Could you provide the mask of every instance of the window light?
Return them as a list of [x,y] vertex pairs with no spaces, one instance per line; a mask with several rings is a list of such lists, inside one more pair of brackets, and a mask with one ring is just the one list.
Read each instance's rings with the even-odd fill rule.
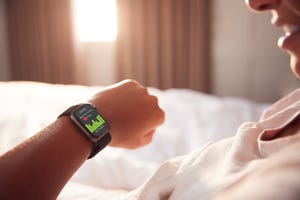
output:
[[75,25],[76,33],[81,41],[114,41],[117,36],[117,17],[116,0],[74,0]]

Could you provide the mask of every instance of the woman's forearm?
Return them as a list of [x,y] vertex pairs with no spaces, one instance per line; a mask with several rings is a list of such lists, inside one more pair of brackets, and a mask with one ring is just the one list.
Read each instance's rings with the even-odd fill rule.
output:
[[0,157],[0,199],[55,199],[66,183],[87,158],[91,152],[92,145],[87,139],[83,137],[73,125],[68,117],[62,117],[34,136]]
[[[0,157],[0,199],[55,199],[66,183],[76,171],[90,155],[93,146],[92,142],[85,138],[80,130],[75,127],[68,116],[62,116],[46,128]],[[149,94],[146,88],[135,81],[127,80],[111,86],[95,95],[90,101],[103,116],[110,126],[111,141],[109,146],[133,149],[147,144],[152,141],[152,136],[156,127],[163,123],[164,119],[164,113],[159,107],[157,98]]]

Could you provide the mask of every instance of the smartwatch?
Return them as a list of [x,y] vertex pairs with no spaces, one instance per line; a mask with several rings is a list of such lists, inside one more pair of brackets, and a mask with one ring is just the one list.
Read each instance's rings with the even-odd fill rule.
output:
[[111,140],[111,136],[109,132],[109,125],[106,121],[98,112],[95,106],[94,106],[90,104],[79,104],[73,106],[69,108],[61,114],[60,114],[58,118],[62,116],[69,116],[70,119],[73,124],[79,129],[81,134],[91,141],[93,145],[91,152],[91,153],[88,158],[89,159],[93,157],[104,148],[108,145]]

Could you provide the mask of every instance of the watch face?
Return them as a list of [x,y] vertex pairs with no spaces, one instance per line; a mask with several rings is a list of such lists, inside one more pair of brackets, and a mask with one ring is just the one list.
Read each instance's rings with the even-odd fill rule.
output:
[[88,104],[85,104],[74,112],[74,115],[76,119],[85,129],[91,136],[100,136],[108,132],[109,126],[106,122],[100,115],[94,107]]

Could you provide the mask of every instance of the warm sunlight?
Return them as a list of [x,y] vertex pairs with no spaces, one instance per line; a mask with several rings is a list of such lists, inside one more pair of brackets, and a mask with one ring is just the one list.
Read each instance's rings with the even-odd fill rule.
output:
[[74,0],[76,34],[77,34],[80,40],[85,41],[115,41],[117,34],[117,23],[116,4],[116,0]]

